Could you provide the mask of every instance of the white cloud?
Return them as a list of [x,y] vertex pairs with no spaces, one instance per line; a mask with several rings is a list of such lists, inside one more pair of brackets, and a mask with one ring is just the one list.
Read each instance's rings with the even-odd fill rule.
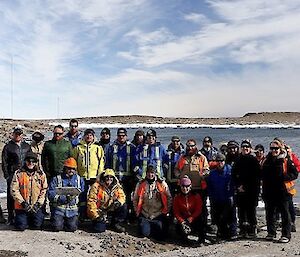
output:
[[209,21],[209,20],[204,14],[198,13],[191,13],[184,15],[184,18],[185,20],[193,22],[197,24],[201,24],[208,23]]

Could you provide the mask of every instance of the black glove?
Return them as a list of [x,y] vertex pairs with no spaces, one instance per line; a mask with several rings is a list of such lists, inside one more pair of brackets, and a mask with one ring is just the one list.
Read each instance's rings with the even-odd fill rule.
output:
[[60,195],[58,199],[59,204],[66,204],[67,202],[67,197],[64,195]]
[[184,220],[181,224],[182,230],[185,235],[189,235],[191,232],[191,228],[189,222],[185,221]]
[[40,203],[36,202],[38,203],[35,203],[31,209],[32,214],[33,213],[37,213],[38,211],[41,207]]
[[21,203],[22,206],[25,211],[26,212],[30,212],[31,210],[31,206],[25,201]]
[[113,203],[115,209],[117,209],[121,207],[123,205],[117,200],[116,199]]
[[69,203],[76,197],[71,195],[66,195],[67,202]]

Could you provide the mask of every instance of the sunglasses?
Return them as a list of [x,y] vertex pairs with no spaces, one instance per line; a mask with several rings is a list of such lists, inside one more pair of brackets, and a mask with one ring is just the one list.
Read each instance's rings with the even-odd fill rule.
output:
[[69,127],[74,128],[78,127],[78,125],[72,125]]
[[244,148],[250,148],[250,146],[248,145],[244,145],[240,147]]
[[35,159],[27,159],[26,161],[30,163],[37,163],[37,160]]
[[123,134],[120,134],[116,136],[120,137],[125,137],[127,135]]
[[63,135],[63,132],[55,132],[54,135]]
[[188,188],[192,185],[181,185],[181,188]]
[[272,151],[276,151],[280,149],[279,147],[270,147],[271,152]]
[[197,146],[194,144],[185,145],[188,147],[191,148]]
[[106,180],[111,179],[113,179],[113,176],[106,176],[105,178]]

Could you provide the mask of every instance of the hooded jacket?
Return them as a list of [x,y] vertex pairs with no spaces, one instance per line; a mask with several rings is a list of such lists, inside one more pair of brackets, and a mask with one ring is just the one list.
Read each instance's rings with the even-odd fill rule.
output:
[[81,140],[80,144],[75,147],[77,148],[74,148],[73,155],[77,162],[78,167],[77,168],[78,174],[82,177],[88,180],[92,178],[93,179],[95,179],[104,169],[104,152],[102,147],[98,145],[94,142],[88,144],[84,141],[86,140]]
[[87,211],[88,217],[94,220],[100,218],[104,215],[106,215],[108,211],[114,211],[114,202],[117,201],[122,205],[124,205],[126,198],[124,191],[117,178],[114,175],[114,180],[111,187],[107,187],[101,175],[100,177],[91,187],[88,198],[87,203]]

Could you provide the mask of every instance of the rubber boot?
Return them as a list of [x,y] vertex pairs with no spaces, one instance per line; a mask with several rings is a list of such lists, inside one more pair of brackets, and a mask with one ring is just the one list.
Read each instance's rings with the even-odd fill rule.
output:
[[4,217],[1,205],[0,206],[0,223],[6,223],[6,219]]

